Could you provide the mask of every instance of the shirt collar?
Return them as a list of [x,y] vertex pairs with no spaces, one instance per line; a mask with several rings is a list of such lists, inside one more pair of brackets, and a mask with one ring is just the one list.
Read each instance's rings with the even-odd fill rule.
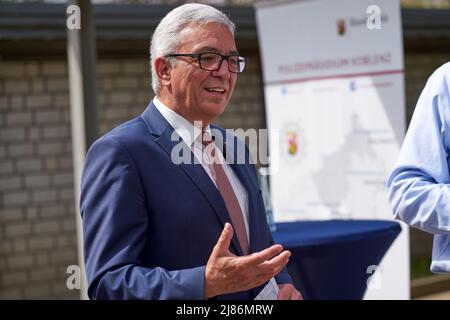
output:
[[[185,143],[190,147],[191,147],[195,140],[200,140],[201,130],[193,125],[193,124],[183,117],[168,107],[163,103],[155,96],[153,100],[154,105],[166,120],[170,124]],[[205,130],[211,135],[209,124]]]

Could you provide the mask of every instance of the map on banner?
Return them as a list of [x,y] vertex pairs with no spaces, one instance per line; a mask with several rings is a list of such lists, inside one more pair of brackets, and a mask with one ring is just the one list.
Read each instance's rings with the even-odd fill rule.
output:
[[[404,90],[399,3],[395,1],[379,0],[375,4],[368,0],[361,1],[347,0],[337,2],[326,0],[322,1],[294,2],[258,8],[257,15],[262,54],[267,124],[269,129],[279,131],[270,139],[271,159],[271,184],[274,218],[277,222],[310,219],[343,219],[366,218],[385,219],[391,216],[385,186],[388,173],[395,163],[404,133]],[[370,8],[378,8],[380,29],[369,29]],[[288,30],[295,30],[291,36],[279,37]],[[314,42],[312,37],[323,40]]]
[[[356,218],[385,218],[389,210],[385,192],[386,174],[395,161],[402,132],[393,130],[391,124],[402,117],[402,108],[392,108],[387,111],[384,101],[392,100],[392,95],[403,90],[402,75],[390,76],[360,77],[271,86],[267,88],[266,100],[268,104],[278,105],[276,108],[268,108],[267,115],[270,127],[279,130],[277,135],[272,135],[271,145],[278,145],[277,151],[278,170],[272,170],[272,188],[274,205],[277,209],[275,219],[279,221],[295,220],[299,217],[316,219],[325,218],[347,219]],[[282,179],[277,179],[278,174],[282,174]]]

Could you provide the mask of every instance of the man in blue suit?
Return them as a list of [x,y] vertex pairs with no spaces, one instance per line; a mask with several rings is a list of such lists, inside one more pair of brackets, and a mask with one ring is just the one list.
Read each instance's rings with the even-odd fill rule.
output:
[[301,295],[294,287],[285,267],[291,253],[274,243],[266,222],[264,205],[259,189],[255,169],[243,142],[210,123],[223,112],[231,96],[238,74],[244,70],[245,59],[239,55],[234,42],[234,25],[223,13],[207,5],[187,4],[173,10],[160,22],[152,38],[151,49],[152,85],[156,95],[142,115],[118,127],[95,142],[88,152],[83,173],[81,189],[81,212],[83,220],[85,259],[89,285],[88,294],[92,299],[254,299],[263,289],[281,299],[300,299]]

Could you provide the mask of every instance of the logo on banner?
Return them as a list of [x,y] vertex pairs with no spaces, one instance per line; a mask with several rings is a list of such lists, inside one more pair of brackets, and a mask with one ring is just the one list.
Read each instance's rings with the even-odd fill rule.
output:
[[348,17],[347,19],[341,18],[336,21],[337,33],[339,36],[343,36],[347,34],[349,30],[357,27],[365,27],[370,30],[378,30],[382,28],[382,23],[386,24],[389,20],[388,14],[381,14],[381,8],[375,5],[372,5],[367,8],[367,17]]
[[281,157],[287,162],[284,163],[289,163],[297,166],[299,161],[303,158],[305,150],[305,138],[303,134],[305,132],[295,123],[290,123],[285,123],[279,137],[280,144],[279,152],[281,153]]
[[298,150],[297,133],[296,131],[289,131],[288,130],[287,135],[288,153],[292,156],[296,154]]
[[346,23],[345,19],[341,19],[337,20],[337,29],[338,35],[343,36],[346,32]]

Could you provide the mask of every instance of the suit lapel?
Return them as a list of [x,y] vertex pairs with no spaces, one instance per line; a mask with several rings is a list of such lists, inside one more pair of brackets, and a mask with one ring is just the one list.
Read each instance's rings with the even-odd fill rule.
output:
[[[222,226],[227,222],[232,222],[222,197],[214,184],[202,166],[202,165],[194,162],[195,157],[191,150],[178,135],[153,104],[152,102],[144,112],[142,117],[147,124],[154,137],[155,142],[159,144],[167,153],[170,159],[173,148],[181,149],[189,151],[189,155],[184,155],[187,162],[178,165],[190,178],[193,183],[202,193],[208,201],[214,210]],[[239,255],[243,255],[236,233],[232,239],[232,246]]]

